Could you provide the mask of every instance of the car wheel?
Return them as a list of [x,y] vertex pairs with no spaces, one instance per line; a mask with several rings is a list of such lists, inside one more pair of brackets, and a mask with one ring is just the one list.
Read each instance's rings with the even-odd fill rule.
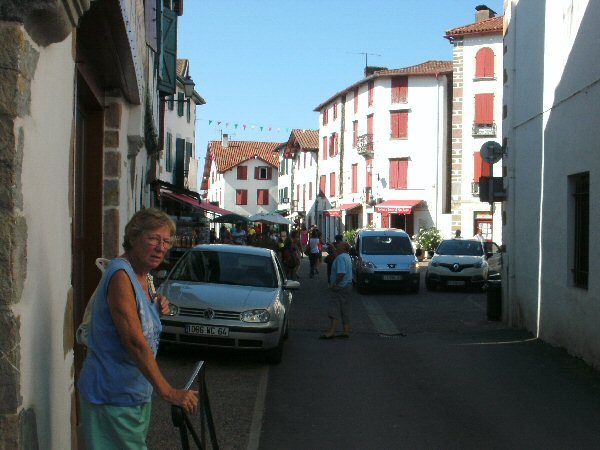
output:
[[[280,336],[278,344],[275,348],[267,350],[265,354],[265,361],[270,364],[278,364],[281,362],[283,354],[283,349],[286,330],[283,330]],[[286,323],[287,325],[287,320]]]

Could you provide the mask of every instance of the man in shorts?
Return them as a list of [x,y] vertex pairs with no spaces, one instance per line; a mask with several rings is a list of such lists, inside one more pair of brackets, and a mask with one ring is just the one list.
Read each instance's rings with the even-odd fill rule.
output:
[[[349,332],[350,300],[352,285],[352,264],[349,252],[349,244],[345,242],[338,242],[336,245],[337,255],[332,265],[331,274],[329,281],[329,289],[330,297],[328,309],[328,316],[330,319],[330,326],[328,330],[320,336],[320,339],[349,338]],[[337,327],[341,320],[342,326],[342,334],[336,335]]]

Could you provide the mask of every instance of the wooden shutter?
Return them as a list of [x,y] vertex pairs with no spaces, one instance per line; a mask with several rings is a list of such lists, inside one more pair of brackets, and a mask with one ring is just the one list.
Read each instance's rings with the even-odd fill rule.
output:
[[373,136],[373,116],[372,114],[368,116],[367,117],[367,135]]
[[491,173],[491,165],[482,159],[480,152],[474,152],[474,182],[479,182],[480,177],[489,177]]
[[493,124],[493,112],[494,94],[487,93],[485,94],[475,94],[475,124]]
[[392,78],[392,100],[391,98],[392,103],[407,103],[408,85],[408,77],[403,76],[401,77],[396,77]]
[[358,187],[357,189],[358,183],[357,177],[358,173],[358,164],[353,164],[352,167],[352,192],[355,193],[358,191]]
[[366,187],[372,187],[372,179],[373,163],[373,159],[367,159],[366,162],[366,167],[371,167],[371,170],[367,169],[366,170]]
[[174,94],[176,91],[176,66],[177,44],[177,17],[176,13],[167,8],[163,8],[162,15],[160,36],[161,38],[160,55],[159,74],[157,86],[158,90],[164,95]]
[[390,189],[407,189],[407,174],[408,160],[404,159],[398,159],[394,160],[390,160]]
[[356,88],[355,87],[354,92],[354,113],[357,113],[358,109],[359,90],[360,89]]
[[187,177],[189,173],[189,169],[190,161],[193,157],[192,152],[193,154],[192,143],[187,141],[185,145],[186,147],[185,165],[184,172],[184,176]]
[[145,5],[145,19],[146,41],[147,45],[155,52],[159,51],[158,50],[158,44],[157,21],[158,17],[157,10],[157,0],[146,0]]
[[327,160],[328,149],[327,148],[327,138],[325,135],[322,139],[323,143],[323,160]]
[[329,156],[331,157],[335,156],[334,150],[335,152],[334,145],[334,134],[332,134],[329,139]]
[[372,106],[373,105],[374,91],[374,81],[369,81],[368,84],[368,106]]
[[240,180],[246,180],[247,178],[247,166],[238,166],[237,169],[237,179]]
[[353,148],[355,148],[357,147],[358,137],[358,121],[353,121]]
[[167,172],[172,172],[172,136],[170,132],[167,132],[166,135],[165,156],[165,168]]
[[336,174],[337,173],[334,172],[330,173],[330,196],[333,197],[335,196],[336,188],[335,190],[336,184],[335,186],[336,180]]
[[486,47],[479,50],[476,55],[476,72],[475,74],[476,78],[490,78],[494,77],[495,73],[494,60],[494,54],[491,48]]
[[391,137],[396,139],[403,138],[407,138],[408,132],[407,133],[408,125],[408,111],[403,110],[401,111],[391,111],[390,116]]
[[297,207],[300,199],[300,185],[298,185],[300,184],[296,185],[296,195]]
[[184,93],[179,92],[177,95],[177,113],[179,117],[183,116],[184,110]]
[[313,196],[313,192],[312,194],[313,189],[312,182],[309,182],[309,201],[312,200]]
[[254,178],[258,180],[259,178],[260,180],[260,169],[259,167],[255,167],[255,171]]
[[382,218],[382,228],[389,228],[389,213],[382,213],[381,220]]
[[272,167],[267,167],[267,180],[271,180],[272,178]]
[[325,196],[326,184],[326,177],[325,175],[321,175],[320,178],[319,195],[324,196]]
[[184,186],[184,177],[185,155],[185,140],[180,138],[176,138],[176,147],[175,164],[175,168],[173,176],[174,180],[174,184],[178,187],[183,188]]

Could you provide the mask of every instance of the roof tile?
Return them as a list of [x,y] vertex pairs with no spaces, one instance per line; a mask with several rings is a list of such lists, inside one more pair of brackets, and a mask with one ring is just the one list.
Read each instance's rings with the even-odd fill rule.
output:
[[503,16],[495,16],[495,17],[459,27],[446,31],[446,36],[451,37],[465,35],[481,34],[498,33],[503,31]]
[[237,141],[229,141],[228,147],[224,148],[221,141],[209,141],[207,151],[207,156],[215,161],[217,171],[221,173],[226,171],[252,158],[256,157],[275,167],[279,166],[278,154],[274,150],[282,144],[278,142]]

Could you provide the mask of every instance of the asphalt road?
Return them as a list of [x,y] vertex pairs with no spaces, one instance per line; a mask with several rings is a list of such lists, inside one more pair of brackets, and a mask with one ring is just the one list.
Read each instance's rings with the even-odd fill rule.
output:
[[[501,323],[486,320],[486,293],[453,291],[426,292],[413,294],[384,291],[363,295],[353,292],[352,336],[349,340],[319,341],[318,337],[327,326],[325,269],[322,265],[321,275],[314,279],[301,278],[302,288],[295,296],[283,363],[270,367],[250,355],[165,348],[159,355],[159,365],[172,384],[183,386],[197,360],[205,360],[207,386],[220,445],[222,449],[493,449],[600,449],[600,375],[580,361],[536,339],[527,332],[507,328]],[[150,449],[180,448],[179,435],[170,422],[168,404],[155,400],[149,442]],[[305,259],[301,275],[308,273]]]

